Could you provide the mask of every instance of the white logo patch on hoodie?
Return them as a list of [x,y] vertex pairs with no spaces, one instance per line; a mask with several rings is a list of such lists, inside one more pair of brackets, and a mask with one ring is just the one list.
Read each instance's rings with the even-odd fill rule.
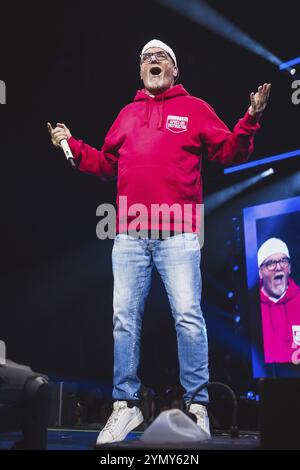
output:
[[188,127],[188,117],[169,115],[168,114],[166,124],[166,128],[172,132],[176,133],[183,132],[187,131]]

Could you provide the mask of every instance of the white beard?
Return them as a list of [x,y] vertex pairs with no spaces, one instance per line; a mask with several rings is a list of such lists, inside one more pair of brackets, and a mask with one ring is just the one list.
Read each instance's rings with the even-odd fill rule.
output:
[[151,76],[148,78],[148,82],[149,88],[158,89],[158,88],[162,88],[164,84],[164,79],[162,75],[160,77],[156,76]]

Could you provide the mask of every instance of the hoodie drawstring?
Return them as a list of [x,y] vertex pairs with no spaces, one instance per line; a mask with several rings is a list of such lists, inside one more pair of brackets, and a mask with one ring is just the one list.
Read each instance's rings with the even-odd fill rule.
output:
[[161,129],[162,127],[163,118],[164,110],[164,95],[162,95],[162,103],[160,107],[159,108],[159,118],[158,129]]
[[285,339],[288,343],[289,342],[290,336],[289,322],[287,306],[286,303],[283,304],[284,308],[285,324],[286,328],[285,335]]
[[[162,96],[161,105],[159,102],[158,105],[159,114],[158,127],[156,128],[161,129],[162,127],[164,111],[164,102],[165,104],[164,96]],[[150,98],[147,98],[145,102],[144,122],[144,125],[147,125],[149,128],[150,112]]]
[[[144,125],[150,126],[151,105],[150,101],[152,98],[155,103],[152,104],[159,106],[159,118],[157,128],[163,130],[163,121],[164,113],[165,101],[179,96],[189,96],[189,93],[185,90],[181,84],[179,84],[171,87],[165,91],[166,92],[161,93],[159,97],[151,98],[146,89],[138,90],[134,98],[134,102],[139,102],[143,101],[145,103],[144,120]],[[160,101],[162,102],[160,106]]]
[[144,122],[144,124],[148,126],[149,127],[150,108],[150,99],[149,96],[146,100],[145,105]]

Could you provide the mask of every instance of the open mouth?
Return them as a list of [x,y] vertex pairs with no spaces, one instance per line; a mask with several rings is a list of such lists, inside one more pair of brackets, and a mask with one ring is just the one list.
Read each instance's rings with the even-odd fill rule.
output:
[[275,286],[281,285],[284,281],[284,274],[278,274],[276,275],[275,275],[273,279]]
[[160,74],[162,70],[159,66],[153,66],[152,68],[151,66],[150,73],[151,75],[156,76],[160,75]]

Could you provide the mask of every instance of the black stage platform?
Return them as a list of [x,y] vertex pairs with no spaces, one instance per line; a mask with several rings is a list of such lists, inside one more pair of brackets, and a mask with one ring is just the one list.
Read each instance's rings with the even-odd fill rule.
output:
[[[132,432],[127,437],[125,441],[107,445],[99,446],[97,450],[102,451],[110,450],[115,451],[121,450],[124,451],[159,450],[170,449],[177,450],[256,450],[260,449],[260,439],[258,433],[250,432],[243,432],[239,438],[231,438],[228,433],[217,433],[213,435],[212,440],[187,444],[162,444],[164,443],[152,445],[143,443],[139,440],[143,432]],[[48,441],[47,450],[71,450],[75,451],[84,450],[91,450],[95,449],[95,445],[98,434],[98,431],[85,429],[52,429],[48,431]],[[6,450],[10,449],[15,441],[20,437],[20,433],[9,432],[11,433],[0,433],[0,450]]]
[[260,449],[260,438],[258,433],[251,432],[251,433],[246,432],[241,434],[239,438],[233,438],[227,433],[215,433],[210,440],[199,442],[184,443],[182,444],[178,443],[174,444],[166,443],[157,444],[145,443],[136,438],[118,443],[114,443],[105,445],[98,446],[97,449],[102,450],[127,450],[164,449],[170,449],[174,450],[178,449],[197,450],[256,450]]

